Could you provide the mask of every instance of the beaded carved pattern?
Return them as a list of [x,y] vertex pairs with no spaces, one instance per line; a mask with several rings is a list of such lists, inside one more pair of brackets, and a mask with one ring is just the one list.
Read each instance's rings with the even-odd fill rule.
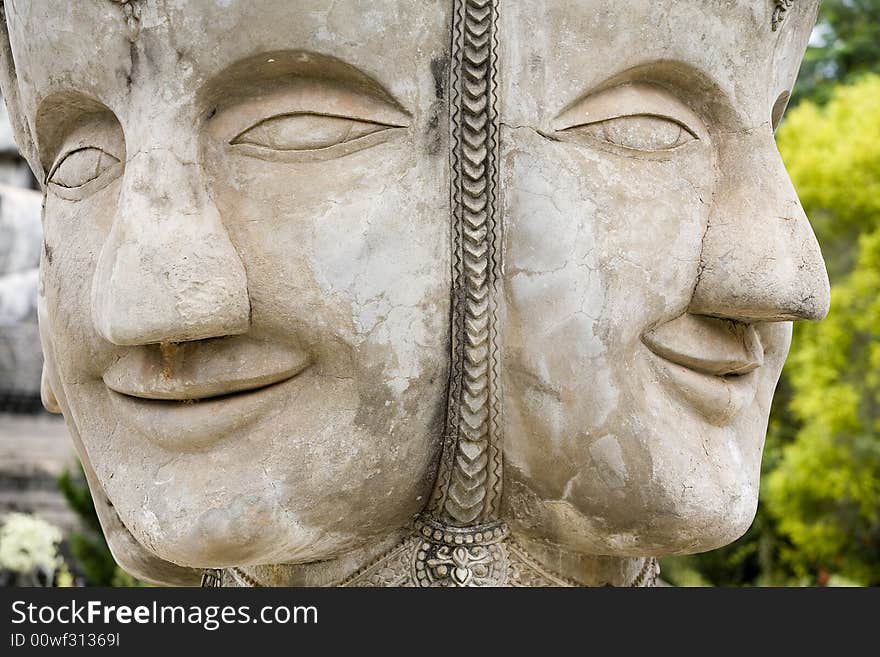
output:
[[417,586],[410,570],[411,555],[415,552],[420,541],[418,536],[409,536],[395,548],[381,557],[375,562],[363,568],[337,585],[343,587],[410,587]]
[[220,569],[203,569],[200,586],[203,588],[207,588],[222,587],[222,577],[223,571]]
[[467,587],[500,586],[505,585],[508,561],[503,542],[508,536],[506,524],[496,522],[464,528],[445,527],[429,521],[418,521],[415,527],[417,534],[421,534],[422,539],[413,554],[411,561],[412,573],[418,585],[425,587]]

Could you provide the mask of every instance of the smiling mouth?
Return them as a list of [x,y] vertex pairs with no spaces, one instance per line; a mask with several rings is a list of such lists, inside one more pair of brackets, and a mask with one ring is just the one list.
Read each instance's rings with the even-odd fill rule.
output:
[[754,398],[757,388],[757,372],[764,362],[764,350],[758,333],[751,324],[708,317],[685,314],[643,335],[642,342],[656,358],[652,362],[656,370],[673,384],[672,388],[680,399],[702,415],[713,424],[721,426],[730,422]]
[[116,393],[131,397],[158,402],[180,402],[187,404],[203,401],[220,401],[244,394],[256,392],[293,378],[303,368],[295,367],[290,370],[285,370],[241,378],[232,378],[216,381],[174,381],[162,386],[148,387],[127,387],[123,385],[112,385],[104,378],[108,388]]
[[241,429],[258,419],[280,400],[289,383],[310,365],[309,357],[304,351],[243,336],[176,344],[148,345],[130,349],[104,373],[103,379],[120,420],[155,444],[173,451],[191,451],[203,449],[237,429]]

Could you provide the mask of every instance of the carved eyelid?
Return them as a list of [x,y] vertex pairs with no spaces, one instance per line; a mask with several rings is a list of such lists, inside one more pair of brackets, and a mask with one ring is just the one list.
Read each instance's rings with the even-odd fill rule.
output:
[[[345,143],[389,128],[402,127],[400,126],[344,116],[311,112],[288,112],[268,117],[249,127],[230,141],[231,145],[253,143],[242,139],[250,133],[262,127],[268,127],[274,122],[289,119],[293,120],[300,119],[310,119],[314,122],[323,119],[336,122],[349,122],[349,134],[340,143]],[[364,126],[371,126],[375,129],[370,130],[362,135],[348,136],[357,124]]]
[[689,108],[672,94],[663,88],[645,83],[628,83],[605,89],[580,99],[561,112],[559,116],[552,121],[552,129],[557,132],[619,118],[631,116],[654,116],[664,118],[679,124],[696,138],[704,138],[706,130],[702,120]]
[[[119,158],[101,147],[89,145],[79,145],[67,150],[58,157],[46,176],[47,183],[52,183],[70,189],[81,187],[98,178],[116,165],[120,164]],[[56,175],[68,161],[71,157],[92,152],[95,152],[96,159],[94,163],[95,167],[93,176],[79,185],[65,185],[54,180]]]
[[410,117],[401,109],[373,96],[318,82],[304,81],[291,87],[241,102],[231,107],[226,108],[210,119],[210,130],[220,139],[228,143],[252,128],[271,119],[288,115],[311,115],[350,120],[390,127],[408,127]]
[[[124,168],[126,159],[126,145],[121,127],[115,117],[108,111],[96,113],[94,112],[80,118],[82,123],[69,132],[64,138],[59,140],[58,152],[48,166],[44,182],[54,195],[69,201],[79,201],[98,191],[116,180]],[[76,186],[66,186],[55,179],[56,174],[72,156],[77,158],[77,154],[95,152],[101,155],[94,160],[95,175]],[[86,162],[80,162],[81,167]]]

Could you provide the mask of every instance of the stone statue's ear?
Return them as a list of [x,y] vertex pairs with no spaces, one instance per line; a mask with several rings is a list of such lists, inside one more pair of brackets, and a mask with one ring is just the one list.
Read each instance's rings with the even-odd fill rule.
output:
[[42,404],[49,413],[60,414],[61,410],[56,397],[52,389],[47,370],[47,365],[44,360],[42,371],[41,380],[41,387],[40,391]]
[[26,159],[38,182],[43,185],[45,176],[31,128],[23,111],[20,100],[20,93],[13,54],[10,43],[5,2],[0,0],[0,87],[7,109],[15,140],[23,157]]

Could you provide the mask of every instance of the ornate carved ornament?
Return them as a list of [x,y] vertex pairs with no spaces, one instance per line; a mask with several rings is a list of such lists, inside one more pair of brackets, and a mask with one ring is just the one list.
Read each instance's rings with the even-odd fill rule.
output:
[[110,0],[121,6],[126,24],[127,33],[129,40],[134,41],[138,36],[140,32],[140,22],[141,10],[136,0]]
[[792,6],[795,0],[775,0],[775,6],[772,17],[772,31],[777,31],[784,20],[787,12]]
[[[335,585],[343,587],[450,587],[454,588],[491,587],[578,587],[578,583],[552,572],[537,561],[501,527],[442,530],[435,526],[419,522],[414,533],[392,550]],[[202,580],[202,587],[262,587],[262,583],[240,568],[229,568],[224,570],[206,570]],[[646,558],[640,570],[629,584],[630,587],[653,587],[660,572],[656,558]]]

